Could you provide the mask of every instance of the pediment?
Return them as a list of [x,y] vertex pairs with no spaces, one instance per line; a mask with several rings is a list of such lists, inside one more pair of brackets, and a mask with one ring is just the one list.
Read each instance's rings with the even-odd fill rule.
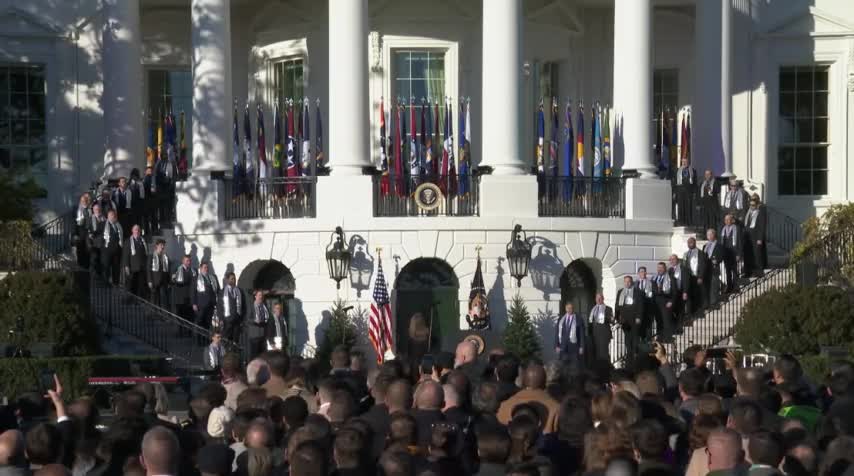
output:
[[8,8],[0,14],[0,35],[8,37],[58,37],[62,36],[62,30],[48,21],[17,7],[12,6]]
[[854,32],[854,26],[845,20],[823,11],[811,5],[807,10],[799,11],[785,18],[773,25],[765,31],[764,36],[779,37],[798,37],[821,36],[847,35]]
[[530,8],[526,9],[526,19],[531,22],[539,24],[552,26],[569,32],[578,34],[583,33],[583,26],[574,10],[563,0],[549,0],[538,5],[534,5]]

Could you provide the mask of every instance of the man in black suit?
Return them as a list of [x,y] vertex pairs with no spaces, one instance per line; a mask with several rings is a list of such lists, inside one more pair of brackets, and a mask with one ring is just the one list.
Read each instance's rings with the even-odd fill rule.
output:
[[658,340],[664,343],[668,343],[672,341],[673,326],[673,319],[677,298],[677,286],[674,278],[668,271],[664,262],[657,263],[657,273],[654,279],[655,284],[654,289],[654,299],[656,310],[655,316],[658,333]]
[[676,196],[676,226],[693,226],[694,198],[697,182],[696,170],[688,165],[688,159],[682,158],[680,166],[675,173],[672,186]]
[[121,263],[122,249],[124,238],[122,227],[118,220],[118,216],[115,210],[110,210],[107,215],[107,221],[104,227],[103,236],[104,242],[102,254],[102,268],[104,272],[104,278],[109,282],[111,281],[113,285],[120,285]]
[[[193,307],[196,317],[196,324],[205,329],[209,330],[218,329],[218,322],[214,322],[216,313],[217,304],[219,292],[219,285],[216,278],[209,270],[209,263],[203,262],[200,266],[198,275],[192,292],[193,302]],[[206,341],[201,343],[206,346]]]
[[592,353],[593,360],[610,363],[610,344],[612,337],[611,327],[614,322],[614,314],[613,309],[609,306],[605,305],[604,296],[601,292],[596,294],[596,303],[592,308],[588,317],[593,346]]
[[747,211],[749,199],[747,192],[743,188],[742,183],[734,178],[731,178],[728,187],[724,194],[722,204],[722,212],[724,215],[729,214],[733,216],[735,223],[742,224]]
[[690,299],[691,305],[690,309],[683,309],[686,314],[694,316],[700,314],[707,305],[707,297],[704,291],[706,272],[708,265],[708,258],[703,250],[697,248],[695,238],[692,237],[687,240],[688,250],[684,255],[683,261],[687,264],[688,269],[690,273]]
[[644,300],[643,292],[639,288],[635,286],[631,276],[624,276],[624,287],[618,291],[615,309],[615,316],[617,321],[621,326],[624,333],[627,356],[627,363],[632,364],[635,358],[640,337],[640,331],[642,323]]
[[257,289],[254,293],[254,302],[249,306],[247,318],[244,325],[245,341],[248,354],[247,361],[250,361],[265,351],[266,347],[265,331],[267,323],[269,319],[270,313],[264,301],[264,292]]
[[267,343],[267,350],[279,350],[284,352],[288,352],[288,335],[289,331],[287,322],[283,312],[283,308],[281,302],[277,302],[273,305],[272,314],[266,324],[264,337]]
[[226,283],[222,293],[223,336],[232,342],[236,342],[238,338],[244,314],[244,298],[242,290],[236,286],[236,277],[234,272],[228,272],[225,277]]
[[640,289],[643,299],[641,322],[640,328],[638,330],[640,338],[650,338],[652,334],[652,324],[655,320],[656,311],[655,298],[655,282],[649,278],[645,265],[638,268],[638,279],[634,283],[636,288]]
[[584,319],[577,315],[574,311],[574,305],[570,302],[565,303],[565,314],[559,317],[555,326],[555,350],[560,360],[565,362],[571,367],[577,367],[584,355],[584,343],[586,335]]
[[721,278],[722,272],[721,267],[723,263],[723,246],[717,240],[717,232],[710,228],[706,232],[707,242],[704,248],[704,252],[708,259],[708,264],[704,278],[704,292],[706,297],[705,302],[708,307],[716,307],[720,301],[721,287]]
[[155,184],[158,207],[159,227],[171,226],[174,214],[175,192],[175,183],[177,176],[177,168],[172,158],[162,157],[157,163],[155,167]]
[[155,175],[154,177],[153,167],[149,166],[145,170],[145,175],[142,181],[143,191],[145,197],[144,206],[144,210],[143,227],[146,235],[159,233],[159,228],[157,219],[158,211],[158,195],[156,192]]
[[171,275],[169,258],[165,251],[165,240],[158,238],[155,242],[154,252],[151,256],[150,263],[148,267],[148,285],[150,289],[152,303],[156,306],[169,310],[170,309],[168,288]]
[[442,386],[437,382],[431,380],[427,380],[418,385],[415,391],[414,398],[414,407],[410,414],[416,419],[418,445],[424,447],[430,446],[433,425],[439,423],[444,422],[445,418],[442,412],[444,405],[444,392]]
[[197,278],[197,271],[191,267],[191,257],[188,255],[183,255],[181,264],[176,270],[172,277],[173,291],[173,300],[176,310],[176,314],[189,322],[195,321],[195,314],[193,308],[193,291]]
[[724,217],[724,225],[721,231],[721,238],[726,280],[726,293],[737,291],[739,274],[738,270],[739,266],[743,261],[743,240],[742,231],[737,223],[734,215],[729,214]]
[[127,187],[127,179],[124,177],[120,177],[116,188],[112,191],[111,198],[114,203],[115,203],[119,221],[125,234],[124,237],[127,237],[133,224],[132,219],[131,207],[132,203],[132,195],[130,191]]
[[123,250],[123,267],[126,281],[125,283],[128,291],[140,297],[144,297],[148,281],[147,276],[148,254],[147,244],[142,237],[139,225],[133,225],[130,236],[126,239],[126,245]]
[[703,230],[711,228],[716,229],[718,225],[718,213],[720,205],[719,198],[719,191],[715,179],[711,170],[704,171],[704,178],[699,187],[700,202]]
[[691,295],[691,273],[687,266],[681,261],[677,255],[672,254],[669,259],[669,267],[668,272],[673,278],[676,289],[676,297],[673,307],[673,316],[675,319],[677,328],[681,328],[682,323],[690,308],[692,308]]
[[100,205],[96,202],[92,207],[92,212],[87,229],[90,255],[90,260],[94,272],[99,275],[103,276],[103,263],[102,254],[105,242],[104,237],[104,230],[106,222],[106,217],[102,212]]
[[767,266],[767,251],[766,247],[767,219],[767,210],[760,202],[758,194],[753,194],[750,200],[750,206],[745,219],[744,234],[744,238],[747,245],[745,250],[749,251],[749,257],[745,261],[746,274],[758,277],[762,276]]

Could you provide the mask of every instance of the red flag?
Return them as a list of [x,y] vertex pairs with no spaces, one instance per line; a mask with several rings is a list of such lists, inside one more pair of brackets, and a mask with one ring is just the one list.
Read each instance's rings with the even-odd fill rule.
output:
[[[289,100],[287,110],[287,124],[286,155],[288,167],[287,171],[289,178],[300,177],[299,162],[296,157],[295,148],[294,111],[292,101]],[[299,189],[298,183],[293,182],[289,182],[287,186],[287,192],[289,197],[296,195]]]
[[384,99],[381,98],[379,109],[380,121],[380,152],[382,176],[381,177],[381,196],[388,196],[390,189],[389,166],[386,145],[386,125],[384,107]]
[[405,188],[405,182],[403,168],[401,127],[403,106],[398,105],[397,110],[395,125],[394,161],[395,159],[394,170],[394,174],[395,192],[402,197],[406,195]]

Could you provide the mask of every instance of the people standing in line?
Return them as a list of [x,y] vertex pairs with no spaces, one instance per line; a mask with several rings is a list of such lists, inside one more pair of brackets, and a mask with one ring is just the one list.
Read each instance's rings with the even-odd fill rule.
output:
[[246,338],[246,345],[248,353],[247,360],[252,360],[266,350],[266,341],[265,334],[267,321],[269,320],[270,313],[264,301],[264,292],[257,289],[254,293],[254,300],[249,309],[249,312],[244,324],[244,330]]
[[745,260],[745,274],[749,276],[761,277],[767,267],[767,250],[766,246],[767,232],[767,209],[762,205],[758,194],[753,194],[750,200],[750,207],[745,218],[744,235],[748,257]]
[[654,289],[655,319],[657,327],[658,342],[669,343],[672,341],[674,316],[677,300],[678,289],[674,277],[668,270],[664,262],[657,263],[657,272],[654,278],[655,285]]
[[158,196],[156,192],[156,187],[153,167],[149,166],[145,168],[145,175],[142,182],[143,186],[143,191],[145,195],[143,225],[146,235],[153,235],[159,233],[159,228],[157,219],[158,213]]
[[196,324],[204,329],[209,330],[219,329],[218,319],[216,315],[216,311],[219,294],[219,285],[215,276],[209,270],[210,266],[208,262],[202,262],[199,268],[192,294],[193,309],[196,317]]
[[123,251],[123,268],[125,276],[125,284],[128,291],[139,297],[144,297],[147,289],[148,277],[147,273],[148,259],[148,250],[147,245],[141,234],[141,229],[139,225],[133,225],[130,236],[126,239]]
[[586,335],[584,319],[577,315],[571,302],[565,303],[565,313],[559,317],[555,325],[555,350],[560,360],[567,362],[570,367],[578,368],[584,356],[584,344]]
[[724,225],[721,231],[721,238],[726,280],[725,292],[730,293],[737,290],[739,274],[738,268],[743,262],[743,237],[734,215],[729,214],[724,217]]
[[668,273],[673,277],[677,292],[673,307],[673,316],[675,323],[677,329],[681,328],[685,320],[687,314],[692,307],[691,297],[692,293],[691,288],[691,273],[687,266],[682,262],[676,254],[672,254],[669,258],[669,263]]
[[198,274],[196,270],[192,268],[190,255],[183,255],[181,264],[176,270],[172,277],[173,293],[173,301],[175,306],[176,314],[180,317],[191,323],[195,321],[195,313],[193,308],[194,292]]
[[683,259],[687,266],[690,274],[689,281],[689,300],[691,305],[684,309],[685,315],[696,317],[702,313],[704,309],[708,306],[706,293],[704,292],[706,280],[706,272],[709,265],[707,256],[703,250],[697,248],[696,239],[692,237],[687,240],[688,248]]
[[222,292],[223,326],[222,331],[223,337],[233,342],[237,341],[239,336],[244,314],[244,298],[242,290],[237,287],[236,276],[234,272],[227,272],[225,278],[225,285]]
[[706,270],[704,278],[704,292],[706,297],[705,301],[708,308],[715,308],[718,306],[722,289],[721,282],[723,274],[722,266],[724,261],[723,246],[717,240],[717,233],[715,229],[708,229],[706,234],[707,242],[704,248],[704,252],[708,258],[709,265]]
[[170,310],[169,299],[169,287],[171,275],[169,258],[165,250],[165,240],[158,238],[155,242],[154,251],[151,256],[150,265],[148,268],[148,283],[151,293],[151,300],[154,305],[165,309]]
[[605,362],[610,364],[610,343],[613,336],[611,328],[614,323],[614,310],[609,306],[605,305],[604,293],[598,292],[595,298],[596,303],[592,308],[589,314],[588,321],[591,335],[592,349],[588,352],[592,353],[592,358],[594,362]]
[[144,232],[145,203],[146,197],[144,187],[141,179],[139,170],[134,168],[131,172],[127,187],[128,191],[128,205],[130,217],[130,223],[140,225]]
[[132,196],[127,187],[127,180],[124,176],[118,179],[118,185],[112,192],[111,197],[112,201],[115,205],[119,222],[120,223],[125,234],[123,237],[125,238],[129,236],[131,227],[133,223],[131,220],[131,208]]
[[94,272],[99,276],[103,276],[103,259],[102,255],[105,243],[104,236],[104,230],[106,222],[106,218],[103,213],[99,204],[95,203],[92,207],[92,211],[86,231],[90,256],[90,261]]
[[728,214],[731,214],[736,223],[742,224],[747,211],[749,198],[747,193],[743,188],[741,183],[733,177],[729,182],[728,188],[723,198],[722,207],[722,213],[724,217]]
[[676,219],[675,221],[677,226],[689,226],[693,225],[694,205],[694,198],[696,194],[697,182],[697,177],[696,170],[688,165],[688,160],[683,158],[680,165],[673,178],[673,188],[676,199]]
[[634,361],[641,336],[640,332],[642,324],[642,320],[644,309],[644,302],[645,298],[643,292],[639,287],[635,286],[631,276],[624,276],[624,287],[618,291],[615,309],[615,316],[616,320],[621,326],[624,333],[626,351],[627,355],[627,362],[630,366]]
[[103,262],[104,277],[106,281],[116,285],[120,284],[122,250],[124,238],[124,235],[122,227],[118,220],[118,216],[115,210],[110,210],[107,215],[107,222],[105,223],[103,235],[104,243],[102,256]]
[[117,206],[112,199],[111,193],[108,188],[102,188],[101,195],[96,202],[100,207],[102,213],[105,217],[108,216],[110,210],[117,211]]
[[648,275],[645,265],[638,268],[638,279],[634,282],[636,287],[640,289],[643,298],[641,322],[638,330],[640,337],[646,339],[650,338],[653,332],[653,322],[655,322],[655,283]]
[[699,189],[699,197],[702,219],[702,226],[705,231],[710,228],[717,229],[718,223],[718,212],[720,207],[719,192],[714,176],[711,170],[705,170],[703,180],[700,184]]
[[80,196],[76,212],[75,220],[74,243],[76,259],[78,266],[84,270],[89,269],[90,263],[90,248],[88,240],[89,235],[88,230],[91,220],[91,209],[90,211],[91,199],[89,193],[85,193]]
[[283,308],[281,302],[276,302],[273,306],[271,315],[267,322],[265,329],[265,339],[267,343],[267,350],[275,350],[287,352],[288,348],[288,327],[286,319],[283,313]]

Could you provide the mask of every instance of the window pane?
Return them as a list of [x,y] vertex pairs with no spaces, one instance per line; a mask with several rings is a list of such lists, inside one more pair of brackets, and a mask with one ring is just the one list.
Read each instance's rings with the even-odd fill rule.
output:
[[791,119],[781,118],[780,121],[780,135],[779,140],[780,144],[786,144],[795,142],[795,121]]
[[797,127],[796,142],[812,142],[813,137],[812,122],[810,119],[798,119],[797,122]]
[[828,112],[828,98],[827,93],[823,92],[818,92],[814,94],[814,112],[815,116],[827,116]]
[[9,144],[11,137],[10,128],[10,121],[0,116],[0,145],[4,145]]
[[811,172],[807,171],[800,171],[795,174],[795,194],[802,195],[812,195],[812,176]]
[[45,126],[44,122],[40,120],[34,121],[29,121],[28,143],[31,145],[43,145],[45,142]]
[[422,53],[414,52],[411,56],[411,64],[410,62],[411,74],[410,72],[412,78],[427,78],[427,52]]
[[43,94],[45,93],[44,72],[43,68],[39,67],[29,69],[28,74],[29,88],[29,92],[37,94],[39,93]]
[[794,149],[790,148],[781,148],[779,152],[779,159],[778,168],[790,170],[794,168]]
[[818,91],[828,91],[828,70],[825,66],[824,68],[817,69],[814,76],[814,89]]
[[797,96],[797,115],[800,117],[807,117],[812,115],[812,91],[806,91],[806,92],[800,91]]
[[779,80],[780,86],[780,91],[795,91],[795,78],[794,69],[790,68],[782,68],[780,73]]
[[28,105],[29,119],[43,119],[45,116],[45,96],[40,94],[35,95],[29,95]]
[[27,121],[18,120],[12,122],[12,144],[27,144]]
[[814,142],[827,142],[828,137],[827,132],[828,127],[827,123],[828,123],[827,119],[814,119]]
[[812,73],[811,68],[799,68],[796,74],[796,87],[798,91],[810,90],[813,88],[812,77],[813,77]]
[[795,112],[795,101],[796,95],[792,93],[781,93],[779,103],[780,101],[780,115],[789,117],[794,116]]
[[827,195],[827,171],[813,171],[813,186],[812,195]]
[[26,117],[28,112],[27,99],[26,94],[15,94],[13,93],[10,99],[10,116],[14,118],[15,117]]
[[48,170],[47,163],[47,156],[45,148],[34,148],[30,150],[30,162],[31,170],[33,174],[47,174]]
[[10,77],[11,91],[16,92],[21,92],[25,93],[27,91],[26,68],[14,68],[10,70]]
[[394,75],[398,78],[408,78],[410,74],[409,65],[410,67],[410,56],[409,52],[398,52],[395,54],[394,65]]
[[780,170],[778,174],[778,178],[779,192],[782,195],[790,195],[794,194],[794,172],[788,171]]
[[799,171],[807,170],[811,169],[812,165],[811,154],[812,149],[808,147],[800,147],[795,149],[795,168]]
[[817,147],[813,149],[813,168],[821,170],[827,169],[827,147]]

